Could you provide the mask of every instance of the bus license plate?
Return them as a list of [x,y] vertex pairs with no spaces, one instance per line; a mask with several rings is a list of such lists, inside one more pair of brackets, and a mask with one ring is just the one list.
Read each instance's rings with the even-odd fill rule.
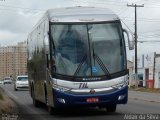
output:
[[87,97],[86,102],[90,103],[94,103],[99,102],[99,99],[97,98],[88,98]]

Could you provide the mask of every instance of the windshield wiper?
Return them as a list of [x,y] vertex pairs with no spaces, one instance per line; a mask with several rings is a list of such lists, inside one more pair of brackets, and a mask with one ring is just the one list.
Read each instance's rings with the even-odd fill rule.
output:
[[85,54],[78,66],[74,74],[73,79],[76,75],[77,77],[77,75],[81,68],[84,62],[87,58],[87,54],[86,56]]
[[95,54],[93,44],[92,42],[93,57],[94,61],[94,66],[95,64],[95,60],[96,60],[98,64],[99,64],[101,68],[108,77],[111,78],[111,73],[110,75],[109,71],[100,58]]
[[110,75],[109,71],[100,58],[95,54],[94,54],[93,58],[94,56],[94,58],[100,66],[101,68],[108,77],[111,78],[111,73]]

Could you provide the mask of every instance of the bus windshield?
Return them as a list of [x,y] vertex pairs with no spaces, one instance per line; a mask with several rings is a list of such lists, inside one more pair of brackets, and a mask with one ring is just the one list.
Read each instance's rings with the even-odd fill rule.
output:
[[54,42],[54,48],[52,48],[55,54],[54,53],[53,59],[55,60],[56,72],[58,74],[70,76],[84,77],[95,76],[99,76],[106,75],[110,76],[111,74],[119,72],[124,70],[126,66],[125,55],[125,48],[122,31],[121,28],[121,24],[118,22],[111,22],[113,23],[109,23],[79,24],[52,24],[51,27],[51,36]]

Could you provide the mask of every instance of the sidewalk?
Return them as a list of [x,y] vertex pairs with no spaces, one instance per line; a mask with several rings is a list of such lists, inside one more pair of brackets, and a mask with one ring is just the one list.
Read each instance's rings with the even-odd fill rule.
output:
[[145,92],[135,91],[129,90],[128,94],[128,98],[131,99],[143,100],[146,101],[151,102],[155,102],[160,103],[160,93],[151,93]]

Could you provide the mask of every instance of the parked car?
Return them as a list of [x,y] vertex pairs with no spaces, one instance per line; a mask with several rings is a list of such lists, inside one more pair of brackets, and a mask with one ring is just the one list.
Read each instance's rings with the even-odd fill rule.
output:
[[15,91],[23,89],[24,90],[28,90],[29,88],[28,76],[26,75],[21,75],[17,76],[17,77],[15,81],[14,87]]
[[9,77],[5,77],[3,80],[3,84],[5,85],[6,84],[12,84],[12,79]]
[[0,80],[0,84],[3,84],[3,80]]

